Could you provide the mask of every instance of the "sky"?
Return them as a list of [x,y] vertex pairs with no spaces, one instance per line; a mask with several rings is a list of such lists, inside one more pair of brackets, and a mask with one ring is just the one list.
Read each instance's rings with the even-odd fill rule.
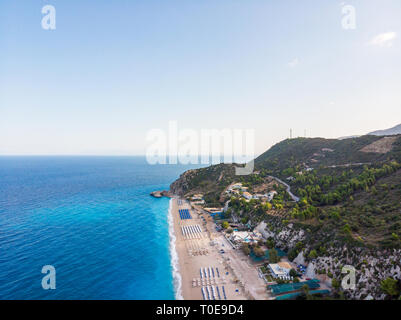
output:
[[[168,133],[169,121],[175,121],[180,129],[252,129],[255,133],[255,153],[260,154],[274,144],[289,137],[290,127],[294,136],[333,138],[363,134],[375,130],[389,128],[401,122],[401,0],[324,1],[300,0],[113,0],[69,0],[27,1],[1,0],[0,5],[0,155],[61,155],[65,154],[100,155],[144,155],[149,145],[147,134],[156,128]],[[42,8],[51,4],[56,10],[56,30],[42,29]],[[344,5],[355,8],[355,28],[344,28]]]

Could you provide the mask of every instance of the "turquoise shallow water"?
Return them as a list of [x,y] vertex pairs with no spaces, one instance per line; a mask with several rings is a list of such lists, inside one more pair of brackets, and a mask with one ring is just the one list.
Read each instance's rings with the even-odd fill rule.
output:
[[[169,199],[156,199],[149,196],[150,191],[168,188],[169,184],[191,166],[175,165],[148,165],[143,157],[0,157],[0,299],[174,299],[174,293],[168,227],[168,215]],[[43,290],[41,284],[43,275],[40,271],[44,265],[53,265],[56,269],[56,290]]]

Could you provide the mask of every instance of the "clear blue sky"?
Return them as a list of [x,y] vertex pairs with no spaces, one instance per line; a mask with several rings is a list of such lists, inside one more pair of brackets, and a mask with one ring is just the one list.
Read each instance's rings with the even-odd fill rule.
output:
[[[1,0],[0,5],[0,154],[144,154],[146,146],[146,133],[153,128],[167,129],[167,120],[177,120],[180,128],[254,128],[256,132],[256,153],[289,136],[289,128],[293,128],[294,135],[311,136],[334,137],[364,133],[393,126],[401,121],[401,0],[376,1],[372,0],[348,1],[356,10],[356,30],[342,29],[341,1],[277,0],[157,0],[69,0],[27,1]],[[42,8],[46,3],[56,7],[56,30],[46,31],[41,28]]]

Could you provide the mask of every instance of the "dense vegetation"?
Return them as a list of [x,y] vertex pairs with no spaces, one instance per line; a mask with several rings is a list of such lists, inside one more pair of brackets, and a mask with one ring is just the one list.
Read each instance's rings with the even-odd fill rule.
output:
[[[294,223],[306,230],[312,230],[318,252],[320,247],[319,241],[344,241],[352,245],[363,246],[401,247],[401,136],[396,137],[391,150],[385,153],[373,152],[362,152],[361,149],[383,138],[374,135],[342,140],[316,138],[310,139],[306,138],[286,139],[255,159],[255,173],[247,176],[235,176],[233,165],[219,165],[193,171],[181,181],[183,194],[203,193],[208,206],[222,206],[229,199],[229,209],[223,218],[250,227],[254,226],[261,221],[270,221],[271,217],[280,218],[282,224]],[[247,201],[243,198],[226,195],[224,191],[232,182],[242,182],[251,193],[274,191],[279,192],[270,203],[254,199]],[[272,180],[271,176],[287,181],[293,193],[301,198],[296,204],[289,196],[284,185]]]

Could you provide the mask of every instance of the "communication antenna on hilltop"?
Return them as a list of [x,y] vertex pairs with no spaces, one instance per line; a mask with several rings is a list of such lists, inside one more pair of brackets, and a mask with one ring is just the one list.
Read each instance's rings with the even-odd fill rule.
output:
[[290,127],[290,139],[292,139],[292,129]]

